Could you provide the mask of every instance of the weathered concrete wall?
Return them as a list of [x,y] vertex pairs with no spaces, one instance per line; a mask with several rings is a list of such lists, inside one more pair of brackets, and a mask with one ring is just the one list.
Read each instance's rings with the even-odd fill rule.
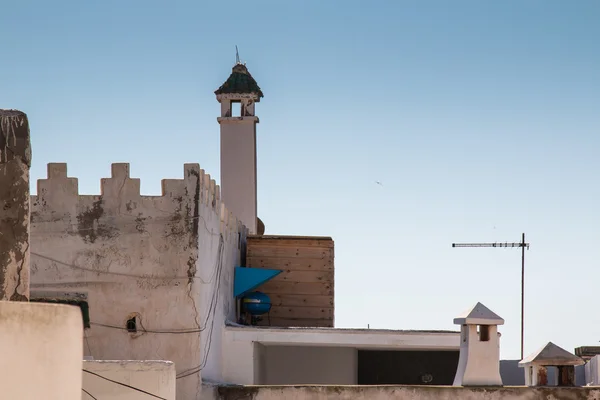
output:
[[93,398],[101,399],[144,400],[151,398],[148,394],[143,393],[107,380],[108,379],[128,385],[168,400],[176,400],[176,373],[174,364],[166,361],[84,361],[82,386],[83,390],[82,400],[89,400]]
[[[140,196],[140,180],[129,178],[129,164],[112,164],[112,178],[101,179],[101,195],[78,195],[78,179],[67,177],[67,164],[48,164],[48,179],[38,181],[38,194],[32,197],[32,289],[87,293],[92,327],[86,331],[85,354],[101,360],[167,360],[174,361],[178,374],[177,388],[178,398],[195,399],[201,383],[201,371],[206,365],[206,350],[215,351],[207,337],[219,335],[224,317],[215,319],[222,309],[233,305],[220,303],[221,309],[214,310],[212,298],[222,293],[214,290],[215,282],[224,280],[239,256],[239,233],[244,227],[221,205],[219,187],[195,164],[185,164],[184,179],[166,179],[162,181],[163,196]],[[136,317],[136,333],[126,329],[127,320]],[[225,273],[216,274],[218,264]]]
[[292,400],[325,400],[329,399],[342,400],[387,400],[391,399],[406,400],[550,400],[596,400],[600,398],[600,389],[586,388],[546,388],[506,387],[500,388],[486,387],[474,388],[430,386],[296,386],[278,387],[274,386],[224,387],[217,388],[206,386],[204,390],[204,399],[241,400],[277,400],[281,399]]
[[29,170],[31,163],[31,150],[28,120],[26,114],[15,110],[0,110],[0,300],[29,301],[29,215],[30,211],[29,194]]
[[261,346],[264,353],[264,375],[259,377],[258,383],[263,385],[332,384],[342,385],[347,384],[357,384],[358,352],[355,348],[333,347],[282,346]]
[[82,334],[83,328],[81,313],[77,307],[62,305],[21,302],[0,301],[0,379],[2,383],[0,391],[2,399],[36,400],[40,399],[51,400],[81,400],[81,390],[83,346]]

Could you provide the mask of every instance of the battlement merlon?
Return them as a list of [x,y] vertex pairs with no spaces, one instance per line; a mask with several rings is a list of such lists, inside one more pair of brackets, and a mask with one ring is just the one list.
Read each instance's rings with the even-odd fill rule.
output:
[[80,195],[78,189],[78,179],[67,175],[67,163],[48,163],[47,168],[47,179],[38,179],[37,186],[38,196],[32,196],[32,202],[37,211],[57,213],[67,213],[77,207],[80,202],[88,203],[91,197],[95,198],[103,203],[104,210],[109,214],[126,214],[135,212],[137,203],[150,201],[154,203],[175,202],[181,203],[183,201],[205,206],[213,210],[220,218],[224,227],[235,230],[239,225],[236,217],[232,215],[222,203],[220,189],[215,180],[195,163],[184,164],[183,179],[162,179],[161,184],[162,192],[160,196],[140,195],[140,179],[130,177],[130,163],[111,163],[111,178],[101,178],[101,195]]

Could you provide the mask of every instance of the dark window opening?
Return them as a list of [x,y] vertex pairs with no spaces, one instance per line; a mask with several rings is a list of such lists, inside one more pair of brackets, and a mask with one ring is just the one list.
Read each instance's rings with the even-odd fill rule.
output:
[[231,104],[231,116],[234,117],[239,117],[242,115],[241,112],[241,102],[237,101],[232,101]]
[[127,331],[132,333],[136,333],[137,331],[136,317],[134,317],[126,321],[126,327]]
[[490,340],[490,330],[488,325],[480,325],[479,327],[478,325],[479,335],[479,340],[485,342]]
[[459,358],[459,351],[392,351],[370,350],[358,350],[357,384],[362,385],[452,385],[455,377]]
[[76,298],[59,297],[55,297],[35,296],[35,295],[30,298],[30,302],[49,303],[58,304],[62,304],[75,306],[80,308],[82,316],[83,324],[84,328],[86,329],[91,327],[89,309],[88,302],[84,300],[74,299]]

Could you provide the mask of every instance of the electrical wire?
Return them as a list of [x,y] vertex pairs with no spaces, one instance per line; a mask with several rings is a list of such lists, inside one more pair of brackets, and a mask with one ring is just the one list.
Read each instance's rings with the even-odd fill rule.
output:
[[[215,282],[207,316],[202,327],[196,328],[190,328],[167,330],[161,330],[147,329],[140,323],[142,328],[141,331],[145,333],[166,334],[186,334],[203,332],[207,328],[211,313],[213,314],[216,310],[216,302],[218,301],[218,297],[220,285],[219,285],[223,264],[222,259],[224,247],[224,240],[221,235],[219,242],[219,246],[218,249],[214,275],[217,275],[217,282]],[[126,327],[94,322],[90,322],[91,325],[100,326],[102,327],[128,331]]]
[[[84,267],[69,263],[38,253],[30,251],[30,254],[74,269],[100,274],[121,276],[139,279],[175,280],[181,280],[196,279],[205,284],[210,284],[214,278],[214,272],[208,281],[204,280],[201,276],[162,276],[142,275],[125,273],[110,271],[104,271],[96,269]],[[206,231],[212,235],[220,237],[220,244],[223,239],[222,233],[215,233],[208,229],[206,221],[201,215],[197,217],[192,217],[189,219],[196,219],[198,218],[203,220]]]
[[[198,333],[204,331],[206,327],[198,328],[175,330],[153,330],[147,329],[142,326],[141,332],[147,333],[166,334],[181,334]],[[107,328],[122,330],[128,331],[129,330],[125,327],[118,326],[112,325],[93,322],[90,322],[91,325],[99,326]]]
[[[222,250],[220,254],[221,256],[218,271],[217,278],[217,283],[214,295],[210,307],[213,307],[209,311],[209,316],[212,310],[213,317],[211,324],[208,335],[206,350],[203,355],[202,360],[200,365],[194,368],[190,369],[179,373],[176,379],[180,379],[197,373],[203,369],[206,365],[208,360],[208,356],[210,352],[212,341],[212,335],[214,327],[215,319],[215,315],[219,292],[220,286],[218,282],[220,282],[223,265],[222,254],[223,256]],[[205,326],[206,327],[208,323],[208,315],[207,320]]]
[[98,374],[85,369],[82,370],[82,371],[93,375],[103,379],[110,382],[129,388],[129,389],[137,391],[145,394],[152,397],[162,400],[167,400],[167,399],[156,395],[138,388],[132,386],[127,384],[110,379]]
[[206,350],[203,355],[201,363],[196,367],[185,370],[179,373],[176,377],[176,379],[181,379],[195,374],[201,371],[205,367],[207,363],[212,341],[212,334],[214,326],[214,314],[216,311],[216,307],[218,300],[218,293],[219,295],[221,273],[223,268],[223,262],[222,255],[223,257],[222,245],[221,247],[219,262],[217,276],[214,294],[209,307],[209,312],[207,316],[207,320],[205,325],[205,329],[208,323],[208,319],[212,311],[213,316],[211,324],[208,335]]
[[[204,326],[197,329],[171,330],[147,330],[143,327],[143,332],[154,333],[176,334],[187,333],[197,333],[206,330],[212,313],[213,315],[208,337],[207,347],[200,365],[182,372],[178,374],[177,379],[183,378],[194,374],[200,371],[205,367],[207,363],[212,341],[212,334],[214,327],[214,315],[216,311],[220,289],[220,282],[222,274],[224,241],[223,235],[219,232],[219,245],[216,270],[213,274],[216,274],[216,282],[214,282],[213,294],[204,325]],[[193,276],[194,277],[165,276],[159,277],[155,276],[131,274],[107,271],[101,271],[64,262],[35,252],[31,252],[32,255],[60,264],[76,269],[94,273],[101,273],[109,275],[115,275],[143,279],[179,280],[198,279],[202,280],[201,277]],[[125,328],[112,325],[97,323],[91,324],[108,328],[127,330]]]
[[86,390],[83,388],[82,387],[82,391],[85,393],[94,400],[98,400],[98,399]]
[[197,279],[201,279],[201,277],[195,276],[162,276],[142,275],[123,273],[111,271],[103,271],[95,269],[83,267],[61,261],[48,256],[43,255],[32,251],[30,254],[74,269],[95,273],[100,274],[122,276],[140,279],[147,279],[170,280],[180,280]]
[[[147,217],[142,222],[138,222],[140,217],[138,216],[123,214],[119,214],[114,217],[125,218],[131,218],[135,220],[129,226],[137,227],[140,223],[144,225],[153,224],[163,224],[166,222],[173,222],[170,217]],[[219,234],[208,228],[208,223],[204,217],[200,215],[197,216],[182,218],[176,221],[183,221],[202,220],[205,230],[210,234],[217,237]],[[71,216],[62,218],[49,220],[44,220],[34,219],[33,224],[55,223],[58,222],[71,222]],[[97,230],[94,226],[89,228],[77,228],[71,231],[58,230],[52,231],[43,231],[40,233],[58,232],[76,234],[77,232],[81,232]],[[174,213],[154,208],[154,209],[171,216]],[[216,211],[219,215],[219,226],[221,222],[220,217],[220,211]]]

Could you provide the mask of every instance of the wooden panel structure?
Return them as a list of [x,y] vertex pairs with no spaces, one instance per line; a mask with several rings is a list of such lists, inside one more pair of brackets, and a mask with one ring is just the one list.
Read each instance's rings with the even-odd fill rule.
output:
[[264,318],[259,325],[268,325],[282,327],[334,327],[334,241],[328,237],[270,236],[248,236],[247,241],[246,266],[255,268],[276,269],[284,270],[281,274],[257,289],[269,295],[272,302],[272,307],[269,318]]

